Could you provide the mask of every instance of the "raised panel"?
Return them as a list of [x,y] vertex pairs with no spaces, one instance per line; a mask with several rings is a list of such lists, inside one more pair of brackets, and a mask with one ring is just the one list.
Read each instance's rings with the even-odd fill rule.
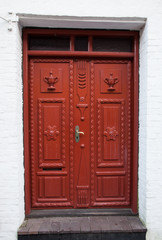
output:
[[39,111],[38,109],[39,115],[39,166],[42,167],[60,167],[64,166],[65,162],[65,99],[40,99],[38,100],[39,104]]
[[42,198],[44,195],[44,179],[41,177],[39,177],[38,186],[39,186],[38,190],[39,188],[38,192],[39,190],[39,196],[38,194],[39,198]]
[[55,68],[45,68],[41,69],[41,76],[40,80],[41,92],[44,93],[61,93],[63,90],[63,68],[58,66],[57,62],[56,64],[55,62]]
[[60,104],[57,106],[45,106],[43,107],[43,111],[44,135],[44,160],[55,160],[60,159],[61,153],[60,144],[61,138],[60,140],[61,130],[60,124],[61,122],[61,108]]
[[104,177],[102,178],[103,186],[103,197],[117,197],[121,196],[119,194],[119,177],[117,176],[113,176],[109,177]]
[[120,131],[120,104],[116,105],[112,103],[113,104],[108,104],[111,106],[103,106],[103,116],[104,130],[103,135],[104,133],[103,141],[104,139],[103,154],[103,159],[106,160],[118,160],[120,157],[120,135],[119,137]]
[[96,194],[95,201],[93,205],[94,206],[116,206],[120,205],[122,206],[129,205],[128,193],[127,182],[127,175],[125,171],[106,171],[104,172],[97,172],[96,175]]
[[57,176],[58,177],[45,177],[45,197],[55,198],[62,197],[62,190],[61,177]]
[[54,172],[50,172],[46,173],[42,172],[38,173],[38,198],[34,204],[32,205],[39,206],[48,206],[46,205],[53,206],[65,206],[70,204],[68,200],[69,196],[68,195],[68,184],[69,186],[67,172],[57,172],[57,170],[54,174]]
[[120,69],[112,68],[102,68],[104,69],[100,70],[100,89],[101,93],[106,93],[110,94],[115,93],[121,93],[122,91],[122,71]]
[[118,166],[122,166],[123,165],[124,153],[124,102],[123,100],[113,99],[98,99],[98,127],[97,131],[98,135],[97,141],[98,139],[98,148],[97,155],[98,163],[98,167]]
[[97,193],[96,200],[99,201],[114,201],[119,200],[121,201],[125,200],[125,186],[124,182],[125,180],[125,176],[115,175],[115,172],[114,175],[109,175],[105,173],[104,177],[99,175],[97,178]]

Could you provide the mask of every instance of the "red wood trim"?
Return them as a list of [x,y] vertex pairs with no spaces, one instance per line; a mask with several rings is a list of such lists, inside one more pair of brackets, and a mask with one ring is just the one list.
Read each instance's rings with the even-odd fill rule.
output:
[[88,35],[99,36],[110,36],[115,37],[113,36],[122,37],[134,37],[138,35],[138,32],[132,31],[115,31],[97,30],[76,30],[58,29],[33,29],[28,28],[24,29],[24,31],[26,34],[41,35],[48,35],[52,34],[65,35],[74,35],[74,34],[79,36],[83,35],[86,36],[84,35],[90,36]]
[[133,52],[129,53],[125,52],[83,52],[75,51],[71,52],[65,51],[38,51],[28,50],[28,55],[31,56],[49,56],[66,57],[98,57],[117,57],[126,58],[130,58],[134,57],[134,53]]
[[133,213],[137,213],[138,211],[137,201],[138,197],[138,188],[137,190],[138,182],[138,121],[139,103],[139,81],[138,77],[139,61],[139,37],[137,34],[134,39],[134,54],[135,52],[134,61],[134,93],[133,104],[134,114],[133,135],[133,144],[132,148],[133,154],[132,176],[133,181],[132,182],[132,209]]
[[71,35],[70,47],[70,51],[74,51],[74,40],[75,40],[73,35],[72,37]]
[[92,36],[89,36],[88,41],[88,50],[90,53],[93,49],[92,48],[93,44],[93,40]]
[[24,104],[23,108],[24,114],[24,157],[25,175],[25,210],[26,214],[29,214],[30,212],[30,208],[31,204],[30,203],[31,196],[30,189],[30,163],[29,158],[30,160],[29,151],[29,110],[28,91],[29,91],[28,86],[28,58],[27,51],[28,47],[27,34],[28,33],[24,32],[23,37],[23,80],[24,88],[23,86],[24,91],[23,94]]
[[[133,156],[132,172],[133,176],[132,177],[133,181],[132,182],[132,188],[131,205],[133,213],[137,213],[138,209],[137,208],[137,190],[138,174],[137,176],[138,170],[138,64],[139,58],[138,53],[139,49],[138,36],[138,32],[110,31],[98,31],[92,30],[94,31],[78,30],[79,31],[71,30],[37,29],[25,29],[23,32],[23,61],[24,83],[24,127],[24,142],[25,148],[24,146],[25,169],[25,211],[27,216],[30,212],[31,204],[30,175],[30,170],[29,139],[29,122],[28,118],[29,114],[28,83],[28,56],[66,56],[73,57],[77,56],[86,57],[107,57],[130,58],[134,58],[134,87],[133,85],[134,96],[132,105],[134,113],[133,126],[133,140],[132,147],[133,151],[132,158]],[[113,53],[107,52],[108,53],[102,52],[66,52],[38,51],[28,51],[28,34],[41,35],[49,35],[53,33],[63,35],[72,35],[76,34],[76,35],[101,36],[110,36],[123,37],[127,36],[130,37],[134,37],[134,52],[130,53],[114,52]],[[71,47],[71,51],[74,47],[74,43]]]

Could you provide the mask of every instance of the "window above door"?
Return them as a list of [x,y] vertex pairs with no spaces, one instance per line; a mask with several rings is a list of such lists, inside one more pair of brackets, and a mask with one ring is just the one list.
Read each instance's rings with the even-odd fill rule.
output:
[[[78,52],[128,52],[130,53],[134,51],[133,47],[134,45],[134,37],[133,35],[129,35],[124,32],[120,36],[116,36],[115,31],[110,34],[106,34],[106,31],[98,31],[99,34],[95,35],[95,31],[87,30],[83,31],[79,34],[75,31],[71,30],[68,34],[66,30],[58,30],[55,32],[52,31],[47,33],[42,34],[33,33],[29,34],[28,37],[28,50],[35,51],[55,51]],[[39,29],[38,32],[39,33]]]

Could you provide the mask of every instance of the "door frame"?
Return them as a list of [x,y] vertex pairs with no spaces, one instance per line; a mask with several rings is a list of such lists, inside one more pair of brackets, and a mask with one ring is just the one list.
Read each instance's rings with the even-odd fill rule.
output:
[[[122,59],[125,58],[132,60],[133,68],[133,94],[132,98],[133,100],[133,111],[132,115],[134,116],[132,128],[133,130],[132,153],[132,159],[131,172],[133,181],[131,183],[132,194],[131,195],[131,208],[133,213],[136,214],[138,211],[137,201],[138,193],[138,129],[138,112],[139,108],[138,104],[139,94],[139,81],[138,77],[139,63],[139,33],[136,31],[122,31],[86,30],[73,30],[51,29],[35,29],[27,28],[23,30],[23,96],[24,104],[23,102],[24,137],[24,156],[25,178],[25,214],[28,215],[31,210],[31,175],[30,166],[30,150],[29,113],[29,86],[28,82],[29,68],[29,57],[39,57],[70,57],[106,57],[113,58],[113,57]],[[133,52],[94,52],[90,48],[88,52],[80,52],[74,51],[74,34],[80,36],[85,35],[117,37],[132,37],[134,41]],[[71,36],[71,42],[70,51],[42,51],[38,50],[34,51],[28,49],[28,41],[29,35],[50,35],[55,34],[66,36],[66,35]],[[92,41],[91,37],[89,37],[90,41]]]

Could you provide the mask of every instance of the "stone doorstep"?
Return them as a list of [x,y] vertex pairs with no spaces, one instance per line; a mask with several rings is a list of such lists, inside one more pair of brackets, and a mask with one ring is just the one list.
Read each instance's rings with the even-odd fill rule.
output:
[[72,234],[97,233],[146,233],[146,229],[137,216],[90,216],[84,217],[86,216],[80,217],[50,217],[34,218],[26,219],[20,227],[18,231],[18,235],[25,235],[48,234],[68,234],[68,233]]

